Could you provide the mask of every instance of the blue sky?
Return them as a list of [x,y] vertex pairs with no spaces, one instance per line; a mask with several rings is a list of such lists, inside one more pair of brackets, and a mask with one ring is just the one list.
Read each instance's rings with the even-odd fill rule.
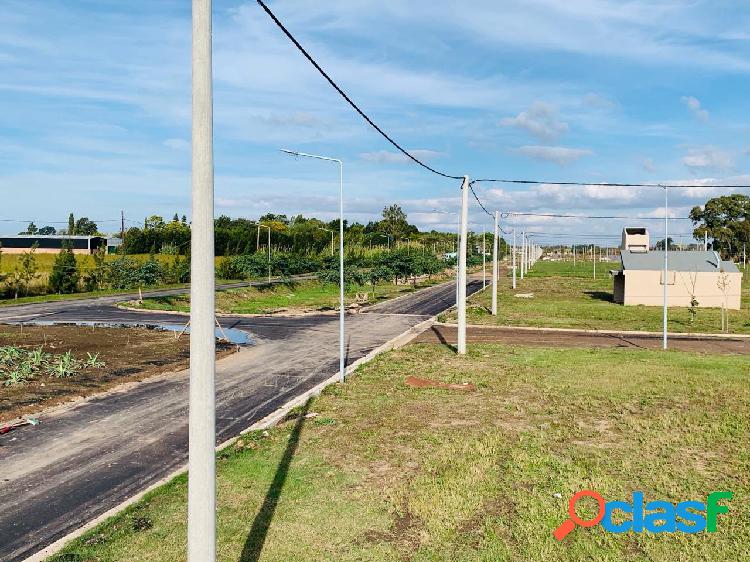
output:
[[[708,187],[673,191],[671,215],[684,217],[691,206],[729,190],[709,187],[718,183],[750,183],[750,109],[750,6],[745,2],[544,0],[459,2],[332,0],[326,2],[289,1],[268,4],[360,106],[407,148],[449,174],[554,180],[688,182]],[[5,0],[0,19],[0,188],[3,193],[0,219],[66,221],[69,210],[102,221],[102,228],[115,230],[121,208],[135,222],[150,214],[190,214],[190,1]],[[376,218],[385,203],[399,202],[419,226],[453,229],[454,219],[431,209],[456,210],[458,182],[433,176],[408,163],[359,119],[284,38],[255,2],[214,0],[216,213],[253,218],[268,211],[334,217],[337,210],[337,170],[323,162],[293,159],[277,152],[282,146],[344,159],[348,218],[364,222]],[[485,184],[478,190],[491,209],[655,217],[663,213],[661,191],[594,187],[572,188],[549,185],[528,188]],[[515,224],[537,231],[616,234],[623,221],[523,218]],[[5,222],[0,228],[13,233],[25,225]],[[475,205],[471,220],[480,225],[483,216]],[[689,232],[689,224],[674,225],[675,231]]]

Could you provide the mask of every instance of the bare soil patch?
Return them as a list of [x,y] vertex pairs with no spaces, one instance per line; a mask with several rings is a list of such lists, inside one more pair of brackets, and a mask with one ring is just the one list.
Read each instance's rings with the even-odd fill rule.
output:
[[[173,333],[147,328],[109,328],[66,325],[46,326],[30,326],[0,325],[0,346],[16,346],[28,349],[41,349],[47,353],[61,354],[69,351],[76,357],[86,359],[88,354],[97,355],[103,366],[84,368],[72,376],[62,378],[41,374],[22,384],[0,385],[0,421],[8,421],[78,397],[83,397],[98,393],[123,383],[138,381],[166,372],[182,370],[188,366],[189,354],[189,339],[186,335],[177,340]],[[233,353],[234,347],[217,342],[217,356],[221,357]]]
[[[550,347],[634,348],[653,349],[662,349],[662,339],[659,335],[618,334],[583,332],[567,332],[541,329],[521,330],[515,327],[467,327],[467,343],[500,343],[512,345],[524,345]],[[738,354],[750,354],[750,340],[737,338],[690,337],[683,335],[669,335],[669,348],[674,350],[696,352]],[[426,343],[456,344],[457,339],[457,330],[455,326],[435,325],[418,336],[413,342]]]

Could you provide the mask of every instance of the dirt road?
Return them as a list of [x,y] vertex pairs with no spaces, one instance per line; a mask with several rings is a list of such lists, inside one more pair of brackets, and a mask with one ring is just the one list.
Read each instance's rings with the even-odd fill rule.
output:
[[[620,334],[613,332],[562,331],[543,329],[529,329],[514,327],[487,327],[469,326],[467,330],[467,342],[472,343],[499,343],[515,345],[527,345],[561,347],[584,347],[605,348],[618,347],[652,349],[662,349],[662,336],[654,334]],[[682,334],[669,335],[669,348],[674,350],[717,353],[750,354],[750,338],[714,337],[699,337]],[[456,327],[447,325],[435,325],[416,338],[415,342],[456,344]]]

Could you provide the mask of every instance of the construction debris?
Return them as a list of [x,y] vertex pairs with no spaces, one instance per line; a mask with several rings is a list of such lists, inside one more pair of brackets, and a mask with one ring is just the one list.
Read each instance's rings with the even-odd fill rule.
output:
[[0,428],[0,434],[5,434],[17,429],[26,425],[35,425],[39,424],[39,420],[35,418],[26,418],[4,426]]

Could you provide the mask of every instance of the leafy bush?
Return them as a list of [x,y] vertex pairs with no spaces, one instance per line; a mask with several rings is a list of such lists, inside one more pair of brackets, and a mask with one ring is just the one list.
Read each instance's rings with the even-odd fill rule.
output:
[[[261,253],[253,253],[227,257],[223,259],[217,267],[217,276],[222,279],[244,279],[262,277],[268,275],[268,255]],[[322,267],[320,260],[298,254],[286,253],[272,254],[271,265],[271,271],[272,275],[288,276],[314,272]]]
[[149,259],[148,261],[141,263],[134,259],[123,256],[109,263],[108,267],[107,280],[112,289],[131,289],[139,287],[150,286],[158,284],[164,281],[166,276],[164,268],[156,259]]
[[[351,267],[345,266],[344,271],[344,282],[345,286],[364,285],[369,282],[369,274],[366,270],[356,267]],[[338,285],[340,280],[340,271],[338,267],[335,269],[326,269],[319,271],[317,275],[319,280],[323,283],[334,284]]]
[[49,281],[49,291],[53,293],[64,294],[68,294],[77,292],[79,288],[79,274],[77,261],[72,249],[68,247],[62,249],[55,259]]

